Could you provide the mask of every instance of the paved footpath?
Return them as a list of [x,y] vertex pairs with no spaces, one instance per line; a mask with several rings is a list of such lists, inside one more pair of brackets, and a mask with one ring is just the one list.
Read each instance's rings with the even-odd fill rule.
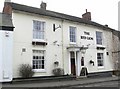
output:
[[70,80],[62,81],[64,80],[58,81],[54,81],[50,82],[52,81],[47,82],[49,81],[43,82],[38,82],[40,81],[32,82],[32,81],[29,83],[10,83],[12,84],[8,83],[1,85],[4,87],[57,87],[70,86],[81,85],[90,84],[103,82],[112,81],[116,81],[120,79],[119,77],[105,77],[103,78],[81,78],[83,79],[79,78],[74,80]]

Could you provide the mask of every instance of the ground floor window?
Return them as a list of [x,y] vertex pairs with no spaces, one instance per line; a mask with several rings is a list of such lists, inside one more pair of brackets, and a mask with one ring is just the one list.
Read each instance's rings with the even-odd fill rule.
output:
[[81,66],[84,66],[84,57],[82,57],[81,60]]
[[100,67],[104,66],[104,60],[103,53],[97,53],[97,61],[98,67]]
[[33,69],[44,69],[45,67],[45,51],[41,50],[33,50],[33,62],[32,60]]

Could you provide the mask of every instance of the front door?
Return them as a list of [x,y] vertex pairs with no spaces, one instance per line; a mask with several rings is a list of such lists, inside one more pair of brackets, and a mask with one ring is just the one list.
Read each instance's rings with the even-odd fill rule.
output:
[[71,66],[71,73],[72,75],[76,75],[76,71],[75,60],[75,53],[74,52],[70,52],[70,56]]
[[72,59],[71,57],[71,74],[76,75],[76,70],[75,63],[75,59]]

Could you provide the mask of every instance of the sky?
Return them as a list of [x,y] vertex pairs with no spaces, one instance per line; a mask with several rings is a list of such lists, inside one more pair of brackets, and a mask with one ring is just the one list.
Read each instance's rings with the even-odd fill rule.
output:
[[[91,15],[92,21],[99,23],[103,25],[107,25],[106,24],[110,27],[114,29],[118,30],[118,3],[120,0],[11,0],[11,2],[13,2],[26,5],[34,7],[40,8],[40,4],[42,1],[47,3],[47,10],[49,10],[62,13],[74,16],[79,17],[81,18],[83,13],[87,12],[85,10],[87,9],[88,12],[91,12]],[[4,4],[4,0],[0,0],[0,12],[2,12],[2,9]]]

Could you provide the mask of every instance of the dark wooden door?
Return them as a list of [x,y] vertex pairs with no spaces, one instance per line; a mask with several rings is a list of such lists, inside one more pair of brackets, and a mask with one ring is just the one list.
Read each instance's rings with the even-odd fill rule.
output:
[[76,75],[76,71],[75,64],[75,59],[73,58],[71,58],[71,74]]

